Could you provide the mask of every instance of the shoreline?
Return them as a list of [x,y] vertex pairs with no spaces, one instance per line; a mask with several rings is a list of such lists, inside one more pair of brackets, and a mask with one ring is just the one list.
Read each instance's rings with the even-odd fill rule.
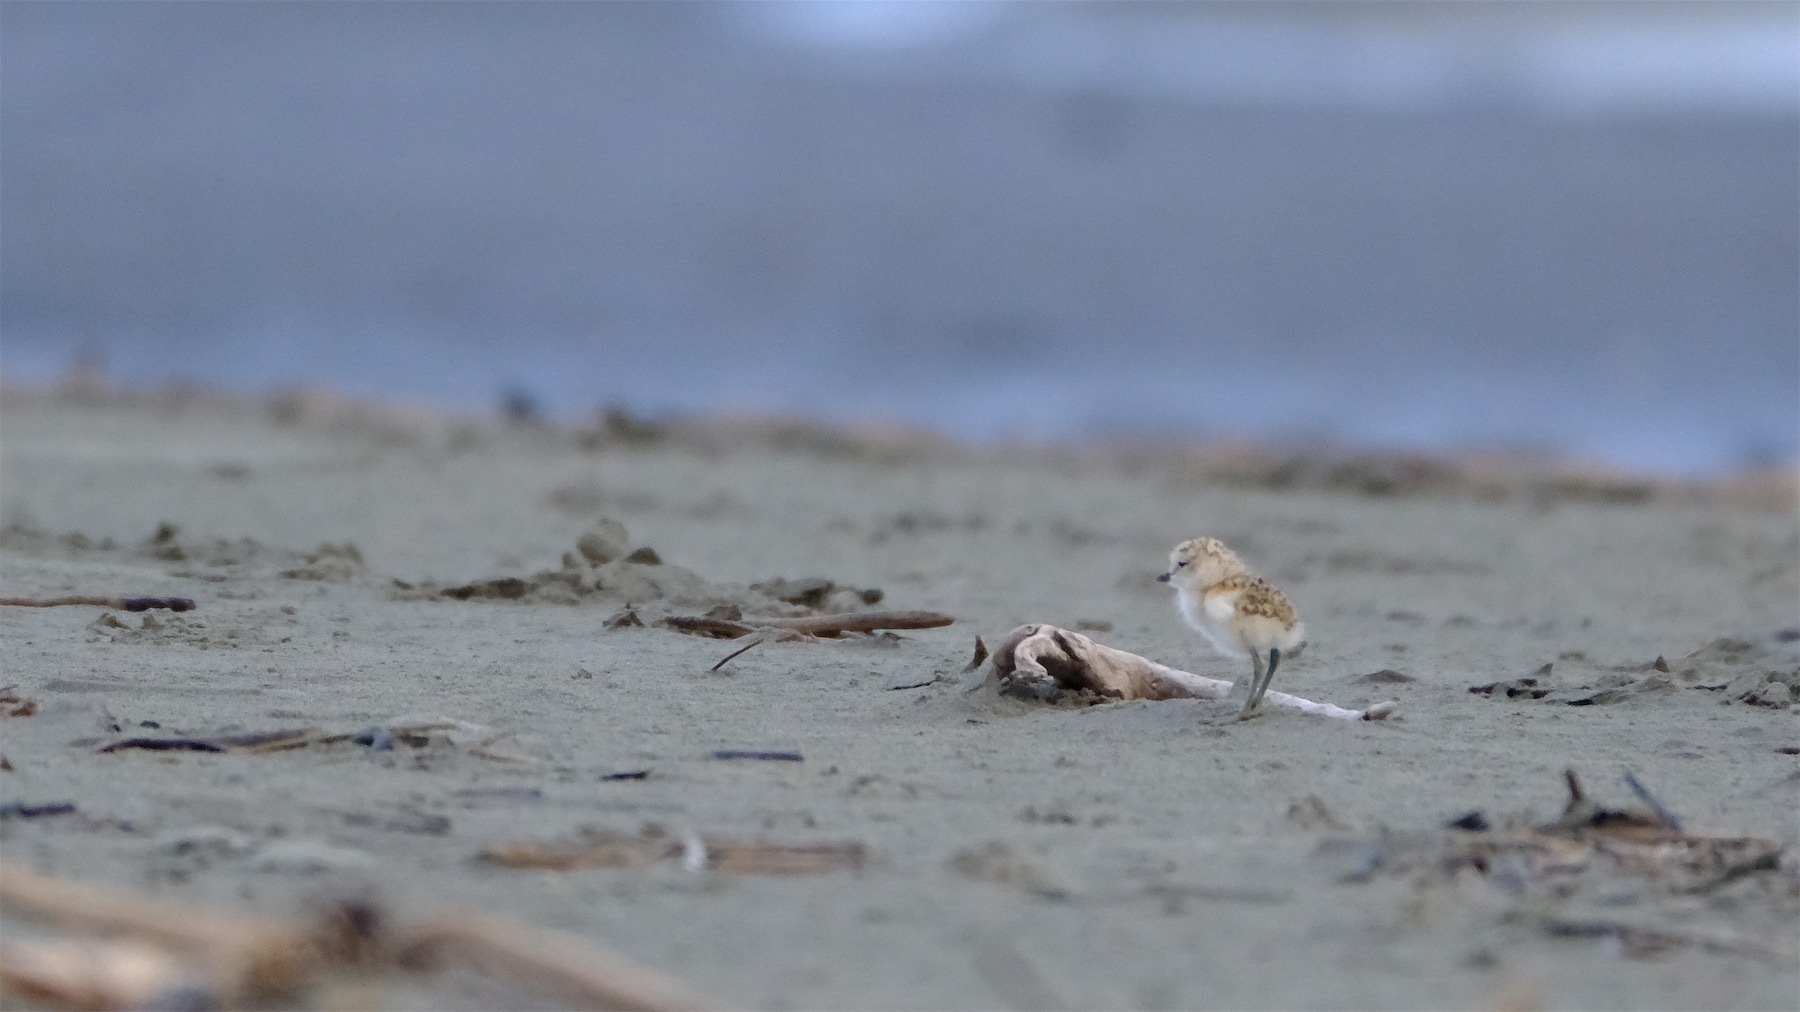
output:
[[0,401],[35,409],[53,405],[179,413],[199,411],[266,419],[297,428],[361,429],[387,439],[468,444],[501,430],[529,432],[551,442],[595,453],[607,448],[663,445],[714,454],[749,445],[806,452],[899,459],[1023,460],[1138,471],[1161,467],[1204,481],[1249,488],[1336,491],[1365,495],[1464,494],[1489,502],[1510,499],[1713,503],[1763,511],[1800,509],[1800,460],[1739,468],[1704,477],[1669,476],[1551,452],[1474,449],[1446,452],[1233,437],[964,441],[925,426],[902,422],[843,424],[786,414],[722,414],[645,418],[621,407],[598,408],[582,420],[562,421],[541,417],[526,400],[483,411],[453,411],[402,399],[368,399],[305,384],[265,393],[232,391],[185,383],[130,391],[78,370],[51,384],[0,384]]

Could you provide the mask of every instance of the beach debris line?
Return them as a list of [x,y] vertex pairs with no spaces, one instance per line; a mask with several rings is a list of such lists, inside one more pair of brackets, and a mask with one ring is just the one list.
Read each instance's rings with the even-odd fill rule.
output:
[[33,607],[90,606],[134,612],[151,610],[190,611],[197,607],[193,599],[179,597],[150,597],[94,596],[89,595],[47,598],[25,597],[0,597],[0,606]]
[[[1013,629],[992,653],[989,678],[1005,693],[1043,697],[1062,692],[1091,692],[1098,702],[1113,700],[1226,699],[1234,683],[1170,668],[1140,656],[1098,643],[1079,632],[1045,624],[1026,624]],[[1372,721],[1388,718],[1399,705],[1392,701],[1377,703],[1365,709],[1349,709],[1270,690],[1263,699],[1270,705],[1334,719]]]
[[624,524],[602,516],[578,537],[573,548],[562,553],[559,568],[539,571],[528,576],[499,576],[444,587],[432,582],[395,581],[398,599],[446,598],[469,601],[492,600],[576,605],[594,601],[614,601],[626,607],[608,621],[608,628],[627,628],[645,621],[631,616],[661,614],[665,609],[704,608],[726,602],[747,611],[790,616],[798,609],[810,613],[843,613],[874,606],[885,598],[882,589],[854,587],[821,577],[777,578],[744,585],[715,583],[688,569],[669,563],[656,548],[641,545],[634,548]]
[[1790,650],[1771,650],[1758,641],[1722,637],[1715,638],[1673,663],[1661,655],[1648,662],[1603,667],[1578,651],[1562,654],[1563,669],[1584,666],[1595,672],[1589,681],[1559,683],[1554,678],[1559,662],[1545,663],[1528,676],[1469,686],[1469,693],[1496,699],[1521,699],[1575,706],[1608,705],[1685,688],[1722,693],[1726,701],[1782,709],[1800,699],[1800,664],[1796,664]]
[[[1792,869],[1783,870],[1783,844],[1758,837],[1693,833],[1629,770],[1623,777],[1643,809],[1608,808],[1589,795],[1574,769],[1563,773],[1568,795],[1562,815],[1544,824],[1524,818],[1493,818],[1476,808],[1447,821],[1439,834],[1383,832],[1372,838],[1342,837],[1323,841],[1319,853],[1347,857],[1344,881],[1364,882],[1379,874],[1413,877],[1417,889],[1452,887],[1465,875],[1494,887],[1501,898],[1499,920],[1557,937],[1609,937],[1619,942],[1625,955],[1642,959],[1679,946],[1770,959],[1800,959],[1800,941],[1736,928],[1727,919],[1741,919],[1760,899],[1778,904],[1798,886]],[[1787,884],[1733,889],[1736,884],[1767,875],[1788,876]]]
[[1460,831],[1448,839],[1442,866],[1449,872],[1467,866],[1485,875],[1504,869],[1513,874],[1523,871],[1527,879],[1584,871],[1599,863],[1611,870],[1657,882],[1671,893],[1703,894],[1746,875],[1778,869],[1784,846],[1763,838],[1696,834],[1682,829],[1681,821],[1628,770],[1624,780],[1646,807],[1642,810],[1607,808],[1589,796],[1573,769],[1563,773],[1569,796],[1562,814],[1553,822],[1532,826],[1513,823],[1497,827],[1477,808],[1448,824]]
[[663,862],[679,862],[693,871],[711,870],[729,874],[754,874],[784,876],[820,875],[843,869],[859,871],[875,862],[870,850],[861,842],[834,842],[815,844],[785,844],[760,841],[747,842],[690,833],[676,834],[653,823],[636,835],[590,829],[580,841],[569,843],[513,842],[484,848],[479,859],[506,867],[562,871],[584,869],[641,867]]
[[[373,973],[424,974],[437,969],[474,970],[555,1002],[591,1009],[673,1010],[715,1008],[721,1005],[679,980],[577,936],[474,911],[449,909],[414,919],[399,919],[367,901],[326,904],[307,919],[251,916],[148,897],[111,885],[103,887],[42,875],[22,865],[0,861],[0,902],[13,926],[0,946],[0,987],[22,999],[65,1008],[237,1008],[295,1004],[332,981],[366,979]],[[43,934],[23,937],[16,927],[22,918],[51,929]]]

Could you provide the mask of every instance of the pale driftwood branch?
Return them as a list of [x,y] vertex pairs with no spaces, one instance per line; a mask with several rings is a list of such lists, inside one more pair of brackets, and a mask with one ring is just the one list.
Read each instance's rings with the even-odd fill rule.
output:
[[22,865],[0,861],[0,907],[56,924],[65,930],[126,935],[200,961],[211,969],[210,981],[225,1007],[239,1007],[252,1001],[291,996],[318,967],[323,954],[306,934],[277,921],[237,916],[143,897],[118,889],[104,888],[41,875]]
[[672,977],[619,955],[596,947],[566,933],[539,929],[511,920],[470,911],[448,911],[421,924],[400,946],[402,962],[448,962],[471,966],[530,989],[555,992],[559,997],[585,1008],[654,1012],[721,1007],[717,1003]]
[[471,966],[583,1008],[664,1011],[718,1007],[717,1003],[670,977],[575,936],[468,911],[448,911],[406,927],[386,928],[378,910],[338,904],[313,921],[287,921],[243,916],[145,897],[123,889],[83,884],[41,875],[22,865],[0,861],[0,904],[12,918],[32,918],[79,937],[38,940],[7,939],[0,946],[0,984],[12,993],[64,1008],[142,1008],[180,996],[191,1004],[197,996],[206,1007],[240,1008],[289,1003],[334,972],[365,973],[382,967],[416,969],[445,964]]
[[[992,654],[993,675],[1004,684],[1016,680],[1048,680],[1067,690],[1085,690],[1120,700],[1160,700],[1189,698],[1223,701],[1234,683],[1171,668],[1131,653],[1100,644],[1080,633],[1046,624],[1028,624],[1014,629]],[[1271,690],[1264,698],[1269,704],[1339,720],[1381,720],[1392,713],[1397,704],[1390,702],[1379,703],[1365,710],[1352,710]]]
[[51,1006],[85,1009],[151,1008],[199,985],[186,964],[161,948],[129,941],[75,940],[26,940],[0,939],[0,987],[29,1001]]

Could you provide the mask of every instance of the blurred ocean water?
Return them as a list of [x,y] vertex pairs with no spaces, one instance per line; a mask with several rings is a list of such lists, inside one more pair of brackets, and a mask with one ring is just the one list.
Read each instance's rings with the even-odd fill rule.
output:
[[0,7],[0,368],[9,381],[49,379],[86,354],[130,386],[181,378],[251,389],[314,381],[359,393],[485,409],[516,388],[559,415],[620,403],[641,412],[784,411],[832,419],[917,421],[963,436],[1327,439],[1407,448],[1530,447],[1677,474],[1800,458],[1800,6],[1768,4],[1084,5],[1012,4],[8,4]]

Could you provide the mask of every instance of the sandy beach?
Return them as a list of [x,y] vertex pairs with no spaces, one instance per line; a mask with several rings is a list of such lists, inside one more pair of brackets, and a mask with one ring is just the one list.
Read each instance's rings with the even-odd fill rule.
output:
[[[399,911],[452,905],[494,911],[606,945],[738,1008],[1792,1008],[1800,991],[1800,541],[1791,476],[1710,488],[1406,462],[1331,465],[1159,452],[969,449],[905,430],[844,432],[767,422],[652,425],[621,416],[570,428],[375,408],[313,393],[262,401],[192,393],[133,397],[76,389],[5,392],[0,412],[0,595],[180,595],[198,603],[184,614],[85,607],[0,608],[5,683],[37,709],[0,719],[0,803],[73,804],[72,811],[0,819],[3,857],[41,872],[239,911],[289,915],[325,898],[366,894]],[[1181,623],[1156,575],[1179,539],[1219,536],[1292,597],[1312,632],[1305,654],[1282,666],[1273,689],[1352,708],[1396,700],[1385,721],[1338,721],[1275,709],[1233,724],[1216,704],[1005,695],[968,661],[1021,623],[1052,623],[1198,675],[1243,676]],[[1468,812],[1497,827],[1547,824],[1563,813],[1569,768],[1604,805],[1634,807],[1628,770],[1691,832],[1765,839],[1784,849],[1778,859],[1699,882],[1593,858],[1581,868],[1453,867]],[[741,873],[682,858],[570,871],[512,867],[481,857],[490,848],[639,837],[859,845],[857,866],[798,876]],[[874,609],[943,611],[954,625],[870,636],[766,642],[709,671],[743,642],[689,635],[664,623],[672,615],[758,620]],[[350,733],[436,722],[442,729],[383,750],[347,740],[264,754],[98,749],[121,739],[311,728]],[[540,999],[454,974],[374,979],[362,998],[385,1008],[525,1007]],[[800,759],[719,759],[730,751],[796,753]]]

